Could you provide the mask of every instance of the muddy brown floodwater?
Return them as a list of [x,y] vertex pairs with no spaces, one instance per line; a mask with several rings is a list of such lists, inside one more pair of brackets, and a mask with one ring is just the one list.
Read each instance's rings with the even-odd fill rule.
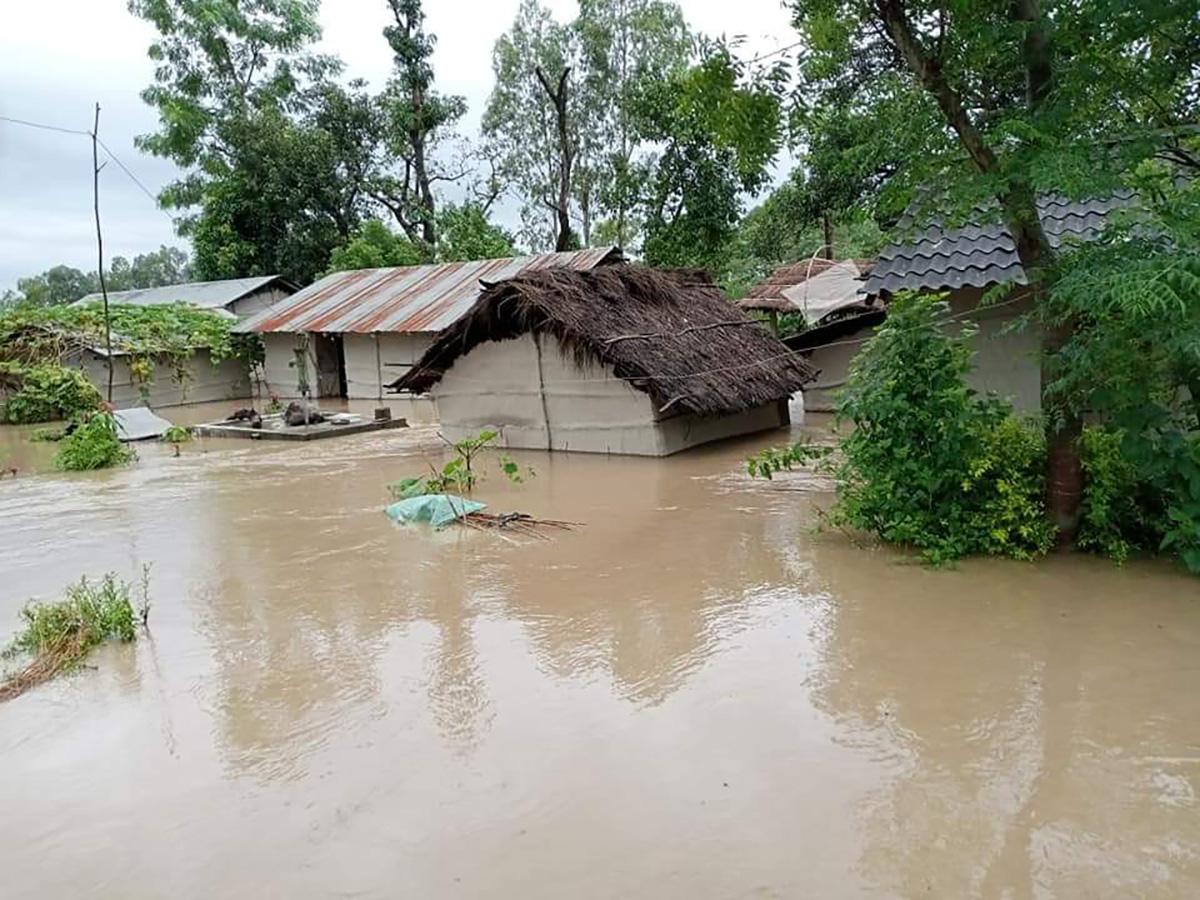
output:
[[151,639],[99,651],[88,669],[0,705],[0,893],[6,898],[424,897],[429,898],[1200,897],[1200,584],[1167,565],[1056,558],[1037,565],[973,560],[952,571],[927,571],[890,552],[811,532],[823,486],[803,476],[758,484],[740,474],[743,455],[780,434],[658,460],[521,453],[537,475],[515,488],[493,475],[479,492],[491,506],[587,523],[547,543],[510,544],[489,533],[405,531],[382,516],[383,487],[439,452],[431,430],[413,429],[296,446],[197,441],[178,460],[152,444],[132,469],[86,475],[39,474],[0,482],[0,631],[9,634],[27,597],[51,597],[78,575],[152,567]]

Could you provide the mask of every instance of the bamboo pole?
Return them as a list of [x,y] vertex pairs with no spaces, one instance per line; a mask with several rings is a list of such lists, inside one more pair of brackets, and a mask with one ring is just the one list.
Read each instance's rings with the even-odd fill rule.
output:
[[106,399],[110,405],[113,399],[114,365],[112,349],[110,311],[104,272],[104,257],[98,194],[98,185],[99,173],[103,167],[98,160],[98,126],[101,106],[96,102],[93,129],[91,133],[93,156],[93,177],[94,211],[96,227],[98,259],[98,277],[102,295],[105,330],[105,346],[108,371]]

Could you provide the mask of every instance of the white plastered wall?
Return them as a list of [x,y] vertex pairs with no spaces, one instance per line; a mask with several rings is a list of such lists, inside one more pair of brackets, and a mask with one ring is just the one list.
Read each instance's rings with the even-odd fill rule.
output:
[[[187,377],[183,383],[176,380],[174,370],[165,360],[156,363],[151,382],[145,390],[133,379],[128,357],[119,356],[114,359],[113,402],[119,409],[146,404],[156,409],[187,404],[249,398],[251,389],[249,375],[243,363],[236,359],[226,359],[213,366],[207,350],[199,350],[186,362]],[[85,353],[76,363],[104,397],[107,391],[108,367],[104,358],[92,353]]]
[[431,333],[381,333],[377,334],[345,334],[343,338],[348,396],[352,399],[377,399],[382,391],[384,400],[389,399],[386,386],[407,373],[429,347],[436,335]]
[[[374,334],[344,334],[343,342],[348,399],[377,400],[379,393],[379,362],[382,368],[383,388],[383,405],[391,408],[393,418],[405,418],[411,423],[425,423],[436,421],[436,410],[431,398],[389,393],[386,386],[402,375],[420,358],[436,335],[426,333],[380,333],[379,338],[379,353],[377,358]],[[271,390],[283,399],[299,398],[298,375],[294,365],[296,349],[302,345],[303,335],[294,333],[270,333],[262,335],[265,352],[265,379]],[[309,359],[309,384],[314,386],[315,361]]]
[[571,353],[564,354],[554,339],[544,339],[540,346],[530,334],[514,340],[482,343],[457,360],[432,391],[443,432],[451,441],[471,436],[486,428],[500,431],[500,442],[507,447],[660,456],[720,438],[779,426],[783,421],[778,403],[729,416],[708,419],[684,414],[659,421],[651,398],[614,376],[608,368],[589,360],[579,367]]
[[[969,385],[981,393],[994,392],[1012,402],[1016,409],[1023,412],[1040,412],[1039,328],[1030,323],[1020,328],[1012,327],[1019,316],[1028,311],[1028,301],[1016,292],[1001,302],[1005,305],[979,306],[984,290],[976,288],[965,288],[949,293],[950,310],[954,317],[952,327],[956,331],[967,321],[975,322],[979,329],[971,341],[973,369],[968,378]],[[813,412],[833,411],[837,393],[845,384],[851,363],[866,341],[874,333],[873,329],[842,338],[837,344],[813,350],[808,359],[820,372],[815,382],[804,389],[805,410]],[[852,345],[841,341],[855,341]]]
[[1019,328],[1013,328],[1015,321],[1030,309],[1029,300],[1016,291],[996,304],[980,306],[984,290],[976,288],[965,288],[951,293],[949,299],[956,326],[965,321],[974,321],[979,329],[972,342],[974,368],[967,381],[979,392],[992,391],[1012,402],[1016,409],[1025,412],[1040,412],[1040,330],[1036,324],[1028,323]]
[[240,319],[245,319],[264,310],[293,293],[291,290],[276,284],[265,288],[261,289],[245,296],[236,301],[228,307],[229,311]]
[[835,409],[838,394],[845,385],[851,363],[866,342],[876,331],[872,326],[839,338],[828,346],[816,349],[806,358],[819,371],[815,380],[803,388],[804,410],[815,412],[829,412]]

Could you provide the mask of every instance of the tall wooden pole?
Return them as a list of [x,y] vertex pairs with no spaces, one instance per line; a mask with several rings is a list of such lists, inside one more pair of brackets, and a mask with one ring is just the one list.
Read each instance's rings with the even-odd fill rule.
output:
[[98,102],[95,107],[94,125],[91,134],[93,150],[93,170],[94,210],[96,226],[98,257],[98,275],[102,295],[105,332],[105,346],[108,370],[107,391],[106,399],[110,405],[113,398],[114,364],[112,350],[110,312],[104,272],[104,259],[98,195],[98,178],[102,168],[98,160],[97,137],[100,107]]

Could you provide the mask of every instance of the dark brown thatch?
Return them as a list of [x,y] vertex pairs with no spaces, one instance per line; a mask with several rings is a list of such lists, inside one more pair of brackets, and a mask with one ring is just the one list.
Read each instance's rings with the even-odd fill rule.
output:
[[716,415],[744,410],[789,397],[816,375],[810,366],[734,305],[704,273],[687,270],[661,270],[621,263],[586,271],[557,268],[534,271],[486,287],[469,312],[441,334],[412,370],[390,387],[422,394],[436,384],[457,359],[481,342],[511,339],[527,333],[552,335],[579,359],[592,358],[611,367],[615,375],[652,398],[661,411]]
[[867,275],[875,265],[875,260],[857,259],[834,261],[819,258],[807,259],[777,267],[768,278],[750,288],[742,299],[737,304],[745,309],[790,312],[798,309],[795,303],[783,295],[785,290],[797,286],[831,268],[849,262],[854,264],[862,275]]

